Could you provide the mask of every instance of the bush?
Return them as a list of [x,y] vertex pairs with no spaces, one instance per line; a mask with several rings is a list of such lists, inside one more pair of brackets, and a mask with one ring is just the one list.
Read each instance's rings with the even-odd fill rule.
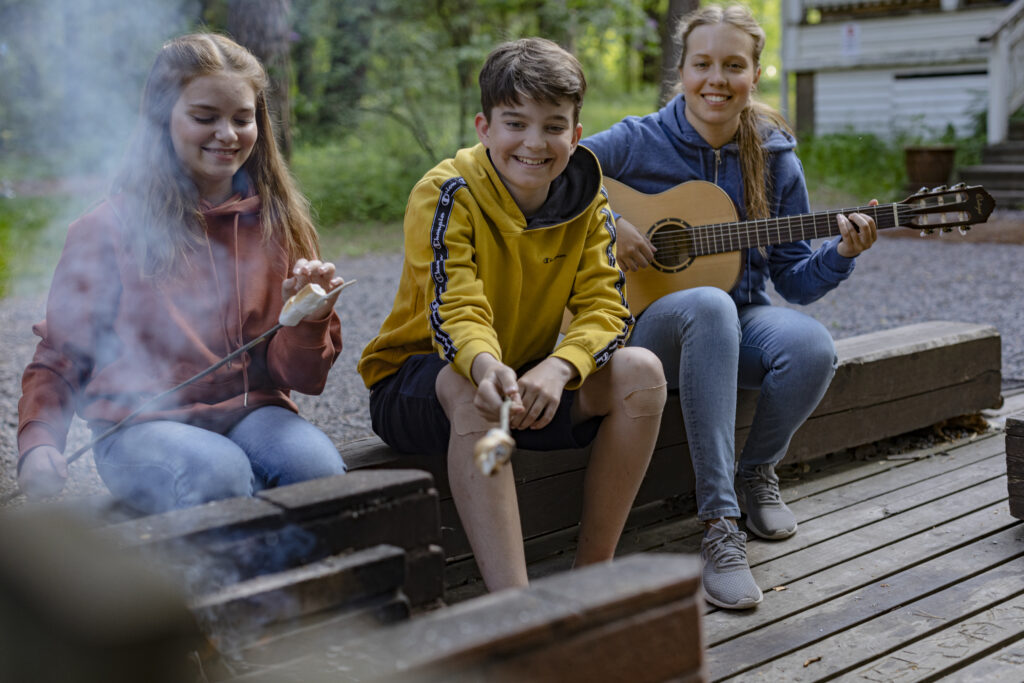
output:
[[817,136],[800,141],[797,151],[804,166],[806,180],[812,199],[819,194],[836,194],[853,198],[856,203],[865,203],[872,198],[877,198],[881,202],[903,199],[906,176],[901,142],[887,141],[874,134],[866,133],[846,132]]

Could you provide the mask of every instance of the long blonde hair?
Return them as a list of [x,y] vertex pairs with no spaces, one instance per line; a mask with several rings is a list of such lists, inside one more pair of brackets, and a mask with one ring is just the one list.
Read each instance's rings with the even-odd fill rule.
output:
[[112,192],[122,194],[129,212],[126,217],[144,273],[165,272],[187,256],[201,240],[206,227],[199,205],[199,192],[174,151],[170,133],[171,112],[185,87],[195,78],[225,72],[236,74],[247,80],[256,94],[257,140],[250,155],[239,172],[247,175],[261,201],[261,227],[264,240],[277,236],[282,242],[291,262],[300,257],[315,258],[319,252],[318,236],[310,216],[309,202],[299,190],[277,148],[267,104],[266,92],[269,82],[264,66],[248,50],[225,36],[209,33],[196,33],[173,39],[162,46],[149,73],[142,97],[140,117],[125,159],[112,187]]
[[[762,144],[772,128],[778,128],[792,135],[792,130],[781,114],[769,106],[752,98],[741,113],[736,136],[744,185],[744,201],[747,217],[753,219],[770,217],[772,188],[772,181],[768,168],[768,153]],[[753,59],[754,67],[758,68],[765,41],[765,33],[747,7],[739,5],[724,7],[709,4],[682,18],[677,28],[675,36],[680,52],[678,67],[682,67],[685,61],[689,34],[698,27],[708,25],[728,24],[750,35],[754,41]],[[676,87],[677,93],[683,90],[680,82]]]

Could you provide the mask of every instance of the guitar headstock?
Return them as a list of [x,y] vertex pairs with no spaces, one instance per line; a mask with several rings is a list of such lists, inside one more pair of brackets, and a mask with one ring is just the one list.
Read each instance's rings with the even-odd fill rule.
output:
[[899,225],[906,227],[918,228],[929,234],[939,229],[947,233],[958,227],[963,233],[972,225],[986,222],[995,207],[995,201],[982,186],[968,186],[961,183],[948,188],[942,186],[931,189],[924,188],[899,203]]

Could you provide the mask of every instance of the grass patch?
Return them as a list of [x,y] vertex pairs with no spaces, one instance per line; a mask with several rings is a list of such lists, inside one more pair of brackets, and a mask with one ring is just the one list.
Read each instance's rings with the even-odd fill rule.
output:
[[66,228],[72,217],[86,208],[88,200],[64,195],[34,197],[17,197],[0,199],[0,296],[10,294],[22,285],[31,286],[48,282],[59,257],[66,233]]
[[370,253],[391,252],[403,249],[403,225],[401,219],[393,221],[374,221],[362,222],[346,221],[320,230],[321,251],[324,258],[331,261],[341,258],[350,258],[362,256]]

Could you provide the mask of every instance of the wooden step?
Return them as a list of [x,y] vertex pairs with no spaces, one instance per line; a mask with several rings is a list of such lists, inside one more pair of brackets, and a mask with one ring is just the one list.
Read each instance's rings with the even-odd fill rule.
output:
[[1009,164],[1024,165],[1024,140],[1011,140],[995,145],[989,145],[984,148],[982,152],[982,161],[983,165]]
[[1024,164],[984,164],[959,168],[957,172],[959,180],[970,185],[982,185],[992,195],[996,202],[996,206],[1001,209],[1024,207]]

